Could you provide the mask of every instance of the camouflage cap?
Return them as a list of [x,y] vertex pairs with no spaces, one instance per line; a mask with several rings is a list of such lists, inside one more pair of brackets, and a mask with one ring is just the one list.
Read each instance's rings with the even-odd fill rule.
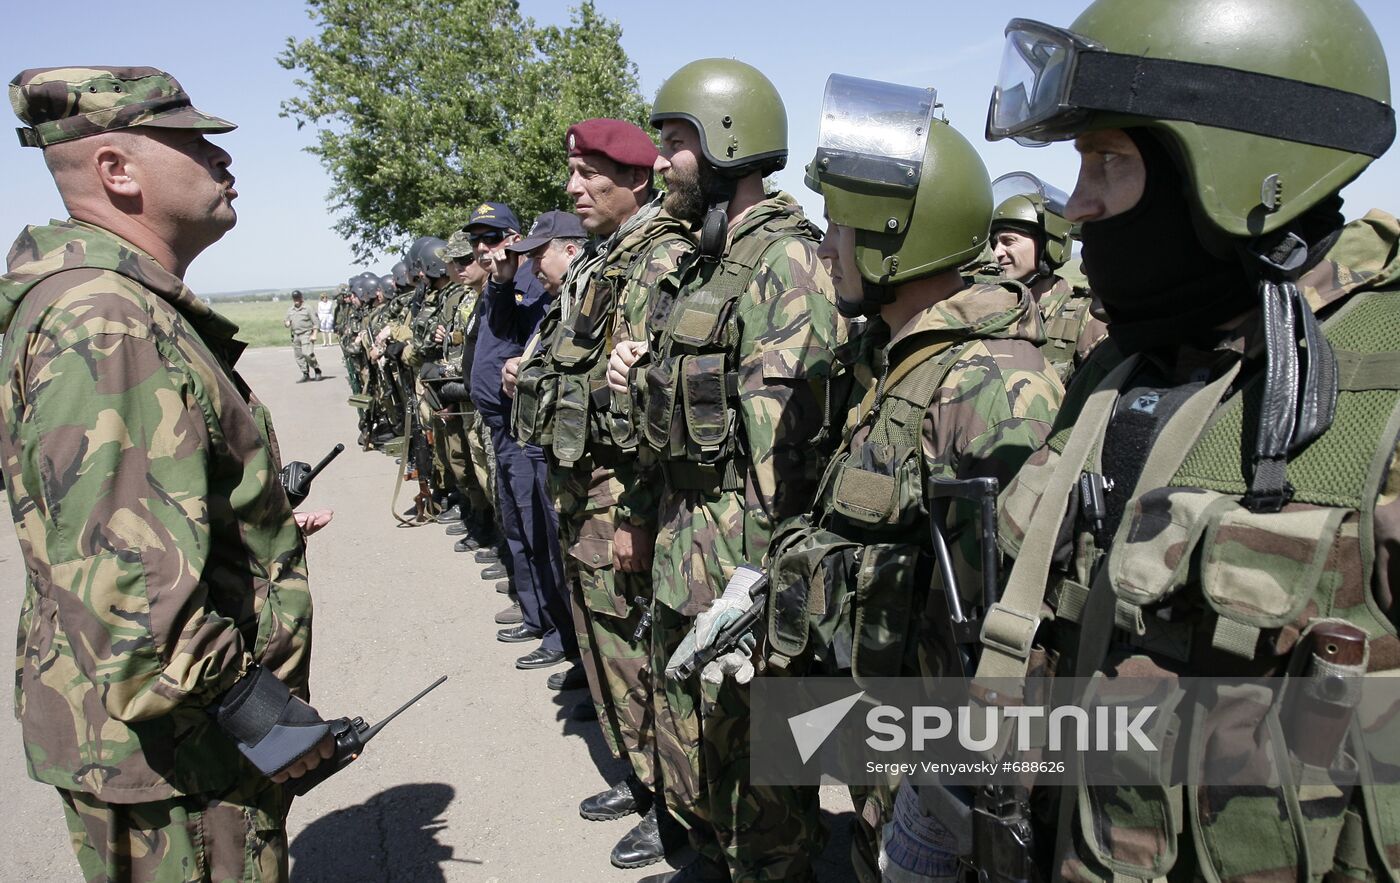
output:
[[443,252],[444,259],[453,260],[469,257],[475,252],[467,232],[463,229],[452,233],[447,241],[447,245]]
[[10,82],[9,93],[14,112],[27,126],[16,129],[22,145],[39,147],[136,126],[195,129],[210,133],[228,132],[237,127],[233,123],[197,111],[176,79],[166,72],[150,67],[56,67],[23,70]]

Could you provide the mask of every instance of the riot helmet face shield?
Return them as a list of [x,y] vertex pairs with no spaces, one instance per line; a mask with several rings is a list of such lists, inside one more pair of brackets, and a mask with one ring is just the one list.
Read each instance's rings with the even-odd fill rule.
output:
[[847,229],[854,241],[855,265],[864,286],[861,303],[840,305],[843,313],[872,315],[893,299],[898,285],[959,266],[981,251],[987,240],[991,203],[989,177],[973,146],[944,120],[936,117],[937,95],[934,89],[871,81],[833,74],[827,84],[812,175],[821,188],[829,221]]
[[1005,174],[993,181],[993,202],[998,206],[1014,196],[1023,195],[1039,196],[1046,211],[1065,217],[1069,196],[1063,191],[1043,181],[1030,172],[1019,171]]
[[880,250],[860,246],[868,233],[887,241],[907,230],[923,168],[926,140],[937,101],[935,90],[832,74],[827,81],[823,102],[814,171],[826,203],[826,212],[837,238],[847,238],[860,282],[853,278],[838,295],[837,308],[843,316],[878,315],[879,307],[893,299],[888,262]]

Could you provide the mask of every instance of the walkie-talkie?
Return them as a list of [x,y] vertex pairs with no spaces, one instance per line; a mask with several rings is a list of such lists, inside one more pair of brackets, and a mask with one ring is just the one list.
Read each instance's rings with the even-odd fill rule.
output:
[[372,726],[367,724],[363,718],[358,716],[352,719],[343,717],[331,722],[331,732],[335,738],[335,753],[331,758],[323,760],[304,775],[287,780],[286,784],[295,795],[302,796],[322,782],[349,765],[360,756],[366,744],[380,732],[386,725],[428,693],[447,680],[447,676],[443,675],[378,723]]
[[302,461],[293,461],[285,465],[278,475],[293,508],[303,502],[309,494],[311,483],[328,464],[345,449],[343,444],[337,444],[314,468]]

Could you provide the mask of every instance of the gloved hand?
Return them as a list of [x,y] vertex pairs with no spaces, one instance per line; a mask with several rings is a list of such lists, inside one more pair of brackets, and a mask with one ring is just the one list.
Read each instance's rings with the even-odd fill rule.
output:
[[[749,589],[762,576],[761,571],[747,565],[741,565],[731,577],[723,594],[712,602],[711,606],[698,615],[692,628],[668,661],[666,668],[667,677],[674,678],[679,668],[698,652],[711,646],[722,631],[742,615],[753,603]],[[721,683],[725,674],[732,675],[738,683],[748,683],[754,673],[750,657],[757,641],[752,633],[740,637],[739,647],[717,658],[706,666],[700,676],[712,685]]]
[[325,750],[330,728],[313,707],[291,694],[286,684],[261,666],[254,666],[208,709],[221,729],[233,739],[241,753],[265,775],[273,778],[290,769],[295,774],[316,765],[315,751],[322,758],[330,756]]

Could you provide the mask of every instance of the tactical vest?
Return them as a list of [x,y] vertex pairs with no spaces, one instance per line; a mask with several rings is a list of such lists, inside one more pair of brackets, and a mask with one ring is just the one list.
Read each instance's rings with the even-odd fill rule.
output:
[[1062,279],[1043,297],[1056,299],[1048,311],[1043,311],[1046,342],[1039,347],[1045,359],[1056,371],[1061,381],[1067,384],[1074,369],[1078,343],[1084,328],[1093,317],[1090,312],[1092,297],[1086,292],[1072,286],[1067,280]]
[[612,396],[606,384],[607,362],[613,347],[619,306],[634,275],[662,239],[687,235],[683,225],[665,215],[656,215],[636,234],[626,237],[603,260],[602,265],[587,282],[586,291],[569,320],[562,320],[562,298],[554,299],[539,327],[540,345],[521,362],[517,377],[517,388],[512,407],[512,418],[517,440],[547,448],[558,465],[571,468],[589,452],[597,466],[609,469],[620,452],[635,451],[637,443],[629,408],[612,408]]
[[[838,615],[829,668],[849,670],[856,679],[894,677],[924,671],[932,659],[926,651],[921,661],[919,650],[935,632],[926,612],[930,579],[930,517],[938,517],[946,527],[946,512],[931,516],[925,495],[929,473],[921,435],[925,416],[952,369],[973,339],[933,341],[908,353],[867,392],[858,406],[855,425],[823,474],[817,492],[818,523],[798,526],[775,537],[772,572],[773,603],[769,608],[769,645],[779,665],[802,654],[807,648],[809,620]],[[828,600],[840,598],[845,610],[827,610]]]
[[686,272],[689,279],[670,307],[662,334],[657,339],[645,376],[640,435],[663,464],[669,488],[676,490],[701,490],[712,493],[742,489],[747,446],[738,410],[740,358],[736,305],[758,271],[762,257],[772,246],[791,238],[802,238],[815,245],[819,237],[810,223],[797,215],[778,213],[738,238],[720,259],[697,256]]
[[[1240,503],[1248,489],[1242,453],[1253,450],[1253,430],[1262,398],[1262,377],[1249,378],[1238,393],[1216,408],[1233,375],[1229,373],[1192,398],[1166,423],[1148,455],[1140,487],[1150,489],[1130,501],[1108,552],[1099,551],[1092,530],[1079,524],[1072,570],[1050,588],[1058,633],[1068,632],[1081,658],[1074,674],[1097,677],[1106,657],[1151,653],[1155,659],[1179,662],[1191,674],[1289,672],[1289,655],[1312,626],[1327,619],[1345,621],[1367,632],[1369,671],[1400,669],[1400,648],[1395,628],[1372,603],[1375,507],[1400,430],[1400,304],[1394,291],[1356,294],[1321,326],[1337,354],[1339,373],[1338,415],[1330,429],[1286,464],[1294,505],[1277,512],[1253,511]],[[1295,768],[1287,751],[1261,738],[1288,789],[1252,788],[1253,800],[1232,805],[1228,788],[1171,784],[1142,787],[1125,803],[1113,788],[1080,787],[1077,844],[1118,879],[1157,879],[1173,870],[1179,833],[1190,829],[1197,862],[1222,879],[1237,878],[1264,854],[1275,868],[1297,867],[1299,879],[1318,879],[1336,864],[1368,867],[1363,829],[1380,848],[1393,880],[1400,869],[1400,787],[1354,788],[1370,774],[1364,750],[1351,752],[1359,768],[1350,784],[1313,767]],[[1131,379],[1132,359],[1110,372],[1089,396],[1076,420],[1050,438],[1051,462],[1022,472],[1002,508],[1027,528],[1000,608],[984,625],[979,678],[1016,676],[1029,650],[1049,562],[1068,490],[1084,468],[1092,471],[1115,398]],[[1162,718],[1200,751],[1205,738],[1198,716],[1187,730],[1172,711]],[[1280,703],[1273,702],[1259,731],[1275,732]],[[1130,830],[1137,841],[1159,844],[1147,853],[1117,836]],[[1323,788],[1299,787],[1306,781],[1326,782]]]

